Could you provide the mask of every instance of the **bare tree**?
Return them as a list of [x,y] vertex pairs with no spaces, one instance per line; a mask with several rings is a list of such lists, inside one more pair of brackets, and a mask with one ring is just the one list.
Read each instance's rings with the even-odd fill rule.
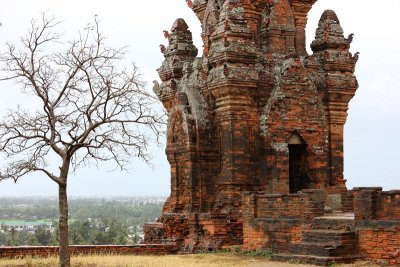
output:
[[[23,92],[39,105],[34,112],[20,108],[8,112],[7,116],[0,122],[0,151],[5,157],[6,164],[0,174],[0,180],[9,179],[16,181],[21,177],[33,172],[41,172],[58,184],[59,192],[60,266],[70,266],[70,260],[68,236],[68,210],[67,193],[68,175],[79,167],[110,160],[115,162],[119,168],[126,169],[129,161],[136,156],[149,163],[148,147],[150,142],[158,140],[163,117],[152,109],[156,99],[147,93],[135,67],[130,70],[122,70],[117,67],[119,61],[124,57],[125,49],[115,49],[106,46],[96,18],[93,25],[89,25],[76,41],[68,42],[66,51],[59,53],[45,53],[46,49],[51,51],[55,46],[64,46],[55,28],[59,23],[56,19],[43,16],[40,23],[33,21],[27,37],[22,38],[22,49],[17,49],[14,45],[6,44],[6,53],[0,54],[0,60],[2,75],[1,80],[13,80],[20,84]],[[53,167],[54,158],[58,159],[58,170]]]

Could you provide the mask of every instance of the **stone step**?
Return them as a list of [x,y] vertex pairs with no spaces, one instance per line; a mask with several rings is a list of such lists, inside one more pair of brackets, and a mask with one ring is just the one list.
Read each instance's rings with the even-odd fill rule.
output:
[[302,241],[305,242],[318,243],[322,243],[343,244],[350,244],[355,243],[356,236],[355,232],[342,231],[338,230],[304,230],[303,233]]
[[354,215],[335,212],[328,216],[316,217],[313,221],[311,230],[303,230],[302,235],[302,242],[298,244],[294,244],[290,245],[290,254],[278,254],[273,257],[277,260],[291,261],[321,265],[328,265],[334,263],[349,263],[357,259],[356,254],[356,234],[354,231]]
[[353,214],[341,213],[334,213],[329,215],[320,217],[316,217],[313,219],[312,226],[313,229],[340,230],[347,231],[354,231],[355,225],[354,215]]
[[319,218],[323,218],[340,219],[353,219],[355,218],[354,213],[345,213],[340,211],[340,212],[335,211],[335,212],[330,213],[326,213],[322,216],[318,217]]
[[351,263],[358,259],[359,257],[354,255],[344,256],[322,256],[308,255],[286,254],[276,254],[272,256],[272,260],[297,263],[301,263],[312,264],[322,266],[328,266],[337,263]]
[[355,244],[341,244],[323,243],[319,243],[303,242],[299,244],[290,244],[290,252],[293,254],[304,255],[327,256],[342,256],[354,254],[356,252],[356,248]]
[[318,256],[337,256],[336,249],[336,245],[332,244],[324,243],[315,243],[303,242],[299,244],[291,244],[290,246],[290,250],[291,254],[298,255],[310,255],[310,254]]

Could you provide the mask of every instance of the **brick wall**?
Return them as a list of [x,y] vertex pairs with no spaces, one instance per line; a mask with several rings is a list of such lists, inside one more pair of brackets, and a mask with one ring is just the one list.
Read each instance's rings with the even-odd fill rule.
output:
[[345,212],[349,212],[353,213],[354,209],[354,195],[352,190],[348,190],[347,192],[343,192],[342,195],[342,211]]
[[275,218],[277,219],[267,218],[258,218],[244,222],[243,229],[243,250],[254,250],[266,248],[281,252],[287,252],[291,243],[297,243],[301,242],[303,226],[299,219]]
[[145,238],[144,242],[150,244],[175,244],[182,251],[186,251],[193,252],[207,250],[214,250],[226,246],[239,245],[243,243],[242,232],[242,220],[233,220],[228,214],[193,213],[186,215],[178,213],[165,213],[160,217],[159,222],[149,223],[144,225]]
[[244,194],[242,199],[243,211],[243,248],[247,250],[253,250],[263,248],[268,248],[281,252],[288,251],[290,243],[297,243],[301,242],[302,234],[302,230],[309,228],[309,223],[314,217],[323,215],[324,209],[324,196],[320,190],[304,190],[303,193],[282,195],[256,194]]
[[175,242],[178,244],[182,243],[184,238],[189,234],[189,226],[187,216],[183,214],[175,213],[165,213],[160,217],[159,222],[153,223],[148,223],[144,224],[144,230],[145,236],[144,243],[149,244],[156,244],[170,242]]
[[400,222],[369,221],[366,221],[357,227],[358,241],[358,250],[360,254],[363,258],[375,260],[383,264],[400,264]]
[[382,191],[382,187],[359,187],[353,189],[354,199],[354,210],[355,216],[357,220],[373,220],[396,221],[400,221],[400,190],[386,191]]
[[354,194],[354,210],[356,221],[356,229],[358,237],[358,250],[362,257],[378,261],[385,264],[400,264],[400,191],[384,191],[379,187],[371,188],[365,187],[353,188]]
[[165,230],[164,229],[164,224],[160,222],[154,222],[150,223],[145,223],[143,227],[144,231],[144,243],[147,244],[160,244],[164,241],[162,241],[164,234]]
[[372,220],[376,218],[377,208],[377,199],[380,195],[382,191],[382,187],[357,187],[353,189],[354,200],[354,212],[356,220]]
[[289,218],[301,218],[308,221],[317,216],[322,216],[324,212],[324,196],[321,190],[303,190],[303,192],[296,194],[258,194],[256,198],[256,212],[255,217],[260,218],[280,218],[284,217]]
[[[177,249],[175,245],[167,244],[140,244],[138,245],[129,246],[113,245],[92,246],[86,245],[74,246],[70,246],[70,250],[71,254],[111,254],[126,255],[130,254],[141,255],[158,255],[173,254],[177,252]],[[22,247],[0,247],[0,258],[10,258],[30,256],[38,256],[45,257],[58,254],[59,248],[54,246],[26,246]]]
[[376,207],[377,205],[376,219],[381,220],[394,220],[399,221],[400,219],[400,191],[398,190],[394,190],[392,191],[382,192],[377,199],[377,202]]

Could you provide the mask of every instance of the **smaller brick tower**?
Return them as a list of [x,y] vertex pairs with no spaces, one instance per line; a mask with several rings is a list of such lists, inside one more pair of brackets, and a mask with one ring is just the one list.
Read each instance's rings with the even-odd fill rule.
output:
[[352,34],[346,39],[343,35],[343,30],[335,13],[331,10],[328,10],[323,13],[316,32],[316,37],[311,46],[313,53],[310,62],[315,60],[320,67],[314,70],[324,79],[316,83],[321,95],[325,108],[328,126],[329,146],[329,168],[330,184],[333,186],[338,185],[345,186],[345,180],[343,176],[343,131],[347,116],[348,103],[353,97],[358,86],[356,78],[353,74],[355,70],[355,64],[358,58],[358,53],[353,57],[349,51],[352,38]]

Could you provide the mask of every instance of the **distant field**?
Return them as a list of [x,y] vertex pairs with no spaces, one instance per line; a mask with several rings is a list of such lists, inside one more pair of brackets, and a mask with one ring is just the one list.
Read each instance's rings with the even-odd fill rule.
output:
[[[58,218],[53,218],[55,219],[42,219],[38,220],[32,219],[21,220],[5,219],[0,219],[0,224],[4,222],[5,223],[12,223],[17,224],[21,222],[29,222],[42,223],[46,224],[47,223],[52,223],[53,221],[58,222]],[[68,219],[69,223],[72,223],[76,221],[77,220],[72,219]]]
[[[252,267],[294,267],[298,266],[305,267],[310,267],[314,265],[305,265],[294,263],[286,263],[274,262],[262,257],[254,257],[232,254],[225,253],[223,254],[206,254],[184,255],[152,256],[114,256],[110,255],[78,256],[72,258],[72,266],[77,267],[150,267],[193,267]],[[47,258],[43,259],[37,258],[36,259],[28,258],[27,259],[13,260],[2,259],[0,262],[0,267],[37,267],[35,266],[48,267],[57,266],[58,262],[57,258]],[[364,262],[351,265],[333,265],[336,267],[344,266],[349,267],[357,267],[362,266],[367,267],[377,267],[379,266]]]

